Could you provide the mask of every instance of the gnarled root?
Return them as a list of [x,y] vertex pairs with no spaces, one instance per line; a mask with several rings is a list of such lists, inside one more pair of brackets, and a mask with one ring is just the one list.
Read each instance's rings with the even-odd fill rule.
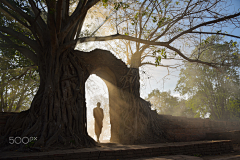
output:
[[125,101],[127,105],[122,106],[121,111],[121,123],[119,137],[121,143],[126,144],[133,144],[150,143],[154,143],[165,142],[169,140],[168,136],[164,127],[165,121],[156,112],[151,110],[151,104],[141,98],[138,93],[140,88],[139,87],[139,76],[138,72],[139,72],[137,68],[130,68],[129,72],[121,80],[122,84],[121,89],[121,98]]

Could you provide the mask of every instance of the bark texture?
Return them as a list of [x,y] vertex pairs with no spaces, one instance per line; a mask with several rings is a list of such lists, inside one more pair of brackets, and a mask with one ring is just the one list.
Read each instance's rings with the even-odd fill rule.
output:
[[140,97],[140,83],[139,68],[130,68],[127,74],[122,77],[120,90],[121,94],[121,98],[125,101],[127,105],[122,106],[121,119],[121,128],[119,136],[120,142],[124,144],[137,144],[152,143],[167,142],[169,139],[166,133],[164,128],[165,122],[163,118],[154,111],[151,110],[151,104]]
[[[30,109],[8,119],[6,126],[1,132],[3,136],[1,140],[1,146],[9,146],[4,149],[10,149],[20,148],[20,150],[27,150],[31,149],[40,150],[44,150],[60,148],[73,148],[90,147],[95,146],[95,141],[88,135],[86,127],[86,114],[85,91],[85,82],[89,75],[86,69],[86,64],[74,55],[72,50],[67,50],[63,53],[49,54],[47,49],[46,51],[46,58],[40,59],[41,62],[39,68],[39,72],[41,80],[39,89],[31,105]],[[29,148],[22,144],[16,145],[9,145],[8,137],[18,137],[37,137],[37,141]]]

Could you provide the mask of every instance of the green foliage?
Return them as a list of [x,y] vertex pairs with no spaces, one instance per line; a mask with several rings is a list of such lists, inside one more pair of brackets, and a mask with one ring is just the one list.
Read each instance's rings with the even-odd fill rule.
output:
[[158,66],[162,63],[161,62],[162,58],[166,58],[165,59],[167,58],[166,50],[167,49],[163,48],[159,50],[155,50],[152,54],[153,54],[154,57],[155,55],[155,65]]
[[171,18],[162,17],[164,18],[160,18],[157,24],[160,28],[162,24],[162,23],[166,21],[164,20],[169,20]]
[[165,114],[177,116],[184,116],[191,117],[193,116],[191,112],[191,110],[188,110],[185,105],[185,100],[172,96],[170,91],[166,92],[160,92],[157,88],[150,93],[146,99],[146,100],[150,101],[152,105],[152,109],[155,110],[160,114]]
[[239,97],[237,98],[231,98],[230,97],[229,102],[227,106],[228,109],[231,114],[230,115],[230,119],[240,120],[240,101]]
[[33,97],[36,92],[39,85],[39,78],[38,74],[34,68],[24,67],[26,68],[19,68],[0,71],[0,79],[1,77],[0,86],[0,96],[1,100],[0,107],[0,112],[12,112],[17,111],[17,112],[21,111],[26,110],[30,107],[31,103]]
[[[0,93],[0,112],[10,112],[26,110],[30,107],[31,101],[36,91],[39,84],[39,77],[36,68],[32,67],[33,63],[32,61],[28,59],[15,49],[11,47],[7,44],[5,40],[0,38],[0,45],[1,43],[0,52]],[[31,39],[34,39],[32,34],[29,33],[29,30],[23,27],[13,19],[7,16],[0,12],[0,22],[1,26],[11,27],[14,30],[20,32],[27,37]],[[19,40],[14,38],[10,38],[16,45],[23,46],[31,50],[33,50],[29,46],[23,43]],[[27,11],[27,4],[22,2],[16,2],[18,7],[25,7]],[[7,33],[5,36],[9,36]]]
[[161,56],[157,56],[155,60],[155,62],[156,66],[160,65],[161,60]]
[[[32,62],[15,49],[13,47],[9,47],[9,45],[5,40],[0,38],[0,42],[1,46],[0,50],[1,58],[0,60],[1,66],[0,70],[14,69],[23,66],[29,66],[33,65],[33,62]],[[22,24],[17,23],[14,19],[10,17],[5,15],[5,14],[0,12],[0,25],[3,26],[11,28],[16,31],[20,32],[27,37],[33,40],[35,40],[34,39],[33,35],[29,32],[30,31],[21,25]],[[18,39],[14,38],[10,38],[12,42],[20,46],[23,46],[31,50],[32,50],[29,46]],[[11,35],[9,35],[5,33],[4,35],[9,37]],[[15,3],[19,3],[21,2],[17,2]]]
[[107,2],[109,1],[107,0],[102,0],[104,8],[105,7],[109,6],[108,5]]
[[139,13],[136,13],[136,15],[134,17],[135,20],[138,20],[138,17]]
[[199,64],[193,64],[189,62],[185,62],[185,68],[181,69],[180,75],[175,91],[179,91],[181,95],[187,95],[188,99],[186,103],[186,107],[191,109],[195,113],[195,117],[204,117],[210,114],[210,118],[218,120],[240,119],[239,100],[240,94],[239,89],[240,85],[239,72],[239,53],[237,45],[231,45],[234,43],[232,41],[228,42],[224,42],[222,38],[218,36],[212,36],[205,39],[208,42],[204,44],[204,50],[199,56],[198,48],[194,49],[192,56],[201,59],[205,61],[218,63],[227,64],[226,66],[221,66],[218,70],[208,66]]
[[119,10],[120,8],[127,9],[129,6],[129,4],[122,2],[115,2],[114,5],[115,5],[114,8],[115,10]]
[[157,22],[157,18],[154,16],[152,16],[153,19],[152,20],[154,23]]

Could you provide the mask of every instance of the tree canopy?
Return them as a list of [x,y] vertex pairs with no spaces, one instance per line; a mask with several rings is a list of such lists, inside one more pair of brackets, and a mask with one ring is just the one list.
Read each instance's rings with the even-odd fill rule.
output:
[[[174,41],[186,35],[187,37],[192,34],[200,33],[199,28],[215,25],[220,25],[221,22],[229,22],[231,23],[230,19],[238,17],[240,13],[229,14],[225,11],[222,10],[223,5],[229,5],[222,1],[200,1],[196,0],[184,1],[179,1],[175,2],[171,0],[157,1],[149,1],[121,3],[115,2],[113,6],[115,10],[125,9],[127,17],[120,14],[123,18],[119,18],[122,25],[126,25],[129,20],[131,22],[128,28],[123,28],[124,34],[117,34],[100,37],[80,37],[83,23],[88,10],[100,0],[95,0],[84,3],[86,1],[37,1],[35,2],[31,0],[27,1],[12,1],[1,0],[1,10],[5,17],[9,17],[26,29],[29,36],[25,36],[20,30],[16,30],[5,23],[1,27],[1,39],[3,40],[1,44],[5,43],[18,50],[24,55],[30,59],[37,65],[37,57],[36,55],[43,51],[44,42],[51,40],[53,47],[59,45],[64,44],[60,48],[66,49],[73,46],[78,42],[82,43],[92,41],[103,41],[115,39],[124,39],[134,41],[148,45],[161,46],[177,54],[184,59],[194,62],[209,64],[209,63],[187,57],[182,51],[172,45]],[[221,30],[217,31],[209,32],[200,32],[203,34],[218,34],[236,37],[238,36],[228,34]],[[16,38],[26,44],[25,46],[15,44],[10,38],[11,37]],[[71,13],[70,6],[74,5],[78,6]],[[107,4],[111,2],[103,1],[103,4]],[[237,23],[234,19],[232,22]],[[121,27],[119,23],[117,27]],[[6,37],[7,33],[10,37]],[[165,40],[160,38],[165,37]],[[133,32],[130,31],[132,27]],[[68,41],[64,40],[66,37]],[[56,41],[58,38],[58,44]]]
[[[38,75],[36,72],[36,67],[34,67],[32,62],[24,56],[18,51],[10,47],[6,47],[1,41],[0,54],[0,61],[1,65],[0,67],[1,83],[0,87],[1,99],[1,103],[0,112],[9,112],[26,110],[30,107],[31,101],[36,92],[38,86],[38,82],[36,76]],[[5,17],[1,11],[0,16],[1,22],[1,26],[8,25],[18,31],[22,29],[20,25],[13,19],[10,17]],[[16,44],[21,45],[22,43],[21,41],[15,38],[14,40]],[[24,35],[27,31],[23,28],[22,32]]]
[[204,117],[208,114],[210,114],[210,118],[217,120],[224,119],[224,120],[235,119],[239,119],[239,104],[238,106],[240,93],[238,88],[240,84],[239,65],[240,55],[238,45],[234,42],[230,41],[230,42],[225,41],[221,36],[211,36],[204,40],[208,42],[202,44],[203,50],[199,53],[198,47],[194,50],[192,56],[198,57],[207,61],[212,61],[212,59],[217,59],[218,61],[222,61],[222,63],[231,64],[231,65],[221,67],[217,70],[208,66],[198,64],[198,65],[186,62],[184,67],[181,71],[177,86],[175,90],[180,92],[182,96],[187,94],[188,98],[186,105],[194,111],[197,117]]
[[176,116],[182,116],[191,117],[193,116],[191,111],[185,106],[186,100],[176,97],[172,96],[170,91],[166,92],[160,92],[157,88],[150,93],[146,99],[147,100],[151,102],[152,106],[152,110],[158,110],[156,111],[160,114],[164,114]]

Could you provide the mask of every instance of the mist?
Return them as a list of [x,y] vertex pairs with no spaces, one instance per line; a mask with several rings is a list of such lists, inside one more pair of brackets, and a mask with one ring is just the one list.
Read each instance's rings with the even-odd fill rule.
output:
[[87,115],[87,130],[89,135],[95,140],[97,140],[96,138],[94,125],[95,121],[94,117],[93,116],[93,110],[96,106],[97,108],[97,102],[100,102],[101,104],[100,108],[102,108],[104,112],[103,126],[102,131],[100,137],[100,142],[105,142],[105,143],[110,141],[111,134],[110,130],[111,130],[110,120],[109,111],[109,99],[108,90],[106,85],[102,79],[95,75],[91,75],[88,79],[86,83],[86,95]]

